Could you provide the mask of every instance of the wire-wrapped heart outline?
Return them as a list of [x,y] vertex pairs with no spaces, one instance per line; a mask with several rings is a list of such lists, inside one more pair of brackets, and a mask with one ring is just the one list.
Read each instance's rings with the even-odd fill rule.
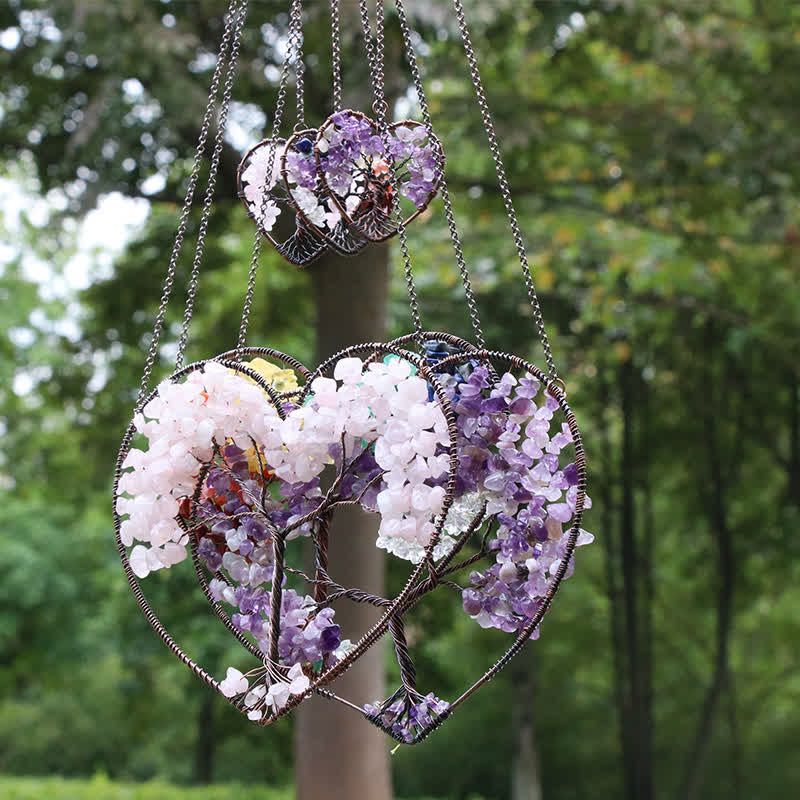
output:
[[[285,152],[286,140],[282,139],[264,139],[249,150],[242,159],[238,167],[236,177],[238,194],[250,219],[254,222],[264,237],[269,241],[279,254],[291,263],[302,268],[310,265],[324,254],[327,249],[326,242],[298,211],[289,197],[283,197],[274,191],[277,186],[283,187],[283,183],[278,180],[265,193],[262,185],[258,194],[258,199],[254,204],[246,197],[247,187],[252,185],[242,177],[251,163],[254,156],[259,150],[266,147],[274,149],[273,162],[273,171],[280,166],[282,158]],[[278,208],[278,216],[282,207],[295,211],[295,232],[282,242],[278,242],[271,234],[272,227],[268,231],[259,217],[265,194],[270,202]]]
[[[347,208],[347,201],[331,186],[323,163],[326,158],[323,142],[327,128],[338,125],[335,119],[338,115],[346,115],[365,122],[369,125],[375,137],[381,138],[377,123],[361,111],[348,109],[331,115],[320,127],[314,146],[318,167],[318,173],[325,192],[330,196],[346,221],[371,242],[380,242],[388,240],[398,233],[398,224],[391,211],[393,203],[390,196],[378,197],[380,191],[397,192],[397,187],[389,186],[389,170],[385,171],[383,179],[376,175],[369,179],[373,185],[369,199],[364,200],[364,191],[346,195],[360,198],[360,205],[352,210]],[[423,202],[401,222],[404,228],[424,212],[437,194],[444,172],[444,151],[437,137],[422,123],[412,120],[401,120],[386,126],[387,138],[391,140],[395,132],[402,128],[423,130],[435,162],[435,177],[432,188]],[[394,157],[386,152],[385,143],[381,140],[380,149],[384,159],[394,161]],[[379,206],[384,206],[388,211],[382,210]],[[397,197],[393,202],[400,202]]]
[[[430,558],[441,534],[452,499],[458,462],[455,418],[439,379],[433,374],[420,356],[392,344],[368,343],[347,349],[352,356],[360,352],[374,353],[378,350],[408,360],[433,387],[437,399],[441,403],[448,429],[449,448],[448,490],[426,552]],[[133,420],[124,437],[117,461],[113,491],[115,500],[114,521],[118,549],[129,584],[144,614],[155,631],[173,653],[209,686],[221,693],[220,683],[189,657],[169,634],[145,599],[138,579],[134,573],[120,532],[121,520],[116,505],[124,461],[136,431]],[[426,567],[427,562],[424,558],[411,573],[404,588],[395,598],[393,604],[342,659],[315,678],[305,691],[292,697],[280,711],[259,724],[266,725],[287,714],[313,692],[340,676],[385,633],[392,619],[400,613],[408,595]],[[234,353],[226,353],[214,358],[187,365],[172,375],[168,380],[176,381],[214,361],[251,379],[263,389],[276,409],[280,406],[281,396],[257,373],[238,362],[227,359]],[[249,355],[266,356],[290,365],[306,379],[306,388],[301,392],[297,402],[301,405],[310,388],[311,382],[333,363],[329,359],[312,374],[296,359],[269,348],[247,348],[237,353],[238,357]],[[215,611],[226,626],[255,656],[263,659],[264,655],[256,648],[255,652],[236,632],[225,611],[215,603]],[[140,404],[143,408],[157,393],[157,388]],[[243,711],[242,702],[230,699],[231,704]]]
[[[528,622],[498,661],[444,712],[437,715],[407,743],[417,743],[425,738],[445,721],[457,706],[502,669],[523,646],[550,606],[570,563],[577,541],[583,510],[586,481],[586,463],[580,434],[575,417],[568,404],[562,386],[533,365],[516,356],[489,350],[479,350],[451,334],[439,333],[425,333],[423,339],[439,338],[462,349],[462,354],[449,356],[437,364],[437,370],[467,359],[475,359],[491,365],[494,361],[505,362],[536,377],[559,405],[566,418],[575,446],[575,461],[579,476],[574,519],[569,534],[564,556],[535,616]],[[400,347],[416,339],[418,335],[409,335],[387,344],[371,343],[346,349],[332,357],[312,373],[296,360],[269,348],[248,348],[241,352],[231,351],[213,359],[245,374],[261,386],[274,404],[281,397],[257,374],[228,358],[247,356],[262,356],[281,361],[294,369],[307,382],[304,390],[295,390],[285,394],[295,396],[309,392],[310,379],[321,374],[340,358],[370,351],[373,360],[379,352],[391,352],[419,364],[419,357]],[[402,616],[413,604],[416,598],[403,597],[426,561],[422,561],[414,571],[402,593],[392,601],[392,606],[375,626],[365,634],[348,657],[315,680],[302,695],[293,698],[282,712],[258,723],[265,726],[295,707],[312,692],[347,703],[323,687],[323,682],[332,682],[383,635],[393,620],[401,621]],[[170,636],[147,603],[138,581],[131,568],[126,549],[120,537],[120,520],[115,508],[114,515],[117,543],[126,576],[141,608],[153,628],[173,653],[210,686],[220,692],[219,683],[186,655]],[[208,590],[194,551],[196,568],[207,597],[228,630],[252,653],[258,657],[260,653],[232,624],[225,611],[215,603]],[[123,461],[135,430],[132,424],[125,436],[118,460],[113,492],[116,498]],[[204,361],[184,368],[172,377],[177,380],[208,362]],[[366,718],[393,736],[380,722],[361,711]],[[240,700],[228,700],[241,711],[245,711]],[[154,396],[154,391],[143,405]]]

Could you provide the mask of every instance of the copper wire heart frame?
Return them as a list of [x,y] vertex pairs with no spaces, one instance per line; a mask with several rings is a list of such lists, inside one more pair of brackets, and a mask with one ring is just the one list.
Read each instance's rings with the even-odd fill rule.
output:
[[[331,197],[345,220],[371,242],[380,242],[388,240],[397,234],[399,229],[397,220],[393,219],[391,192],[397,193],[397,187],[392,186],[391,172],[398,168],[393,156],[385,151],[385,139],[382,145],[383,159],[392,163],[394,170],[388,170],[382,175],[372,174],[372,163],[367,164],[366,184],[355,193],[362,199],[359,205],[352,213],[347,207],[345,196],[338,193],[331,187],[323,164],[324,154],[320,149],[320,144],[324,139],[326,131],[337,123],[335,113],[320,126],[315,145],[318,173],[325,194]],[[431,152],[436,162],[435,177],[432,188],[422,203],[400,223],[405,228],[425,211],[437,193],[442,179],[444,168],[444,152],[440,142],[422,123],[411,120],[402,120],[386,126],[386,139],[391,139],[396,131],[403,128],[422,130],[429,141]],[[361,111],[347,110],[339,113],[366,122],[372,129],[374,136],[381,137],[376,122]]]
[[[437,376],[422,357],[405,348],[419,340],[419,335],[409,335],[387,343],[369,343],[348,347],[325,361],[313,373],[292,357],[269,348],[252,348],[227,352],[207,361],[196,362],[175,372],[169,380],[178,381],[213,360],[259,384],[280,415],[284,401],[291,400],[300,406],[309,395],[312,380],[329,372],[339,359],[360,356],[366,364],[392,354],[410,362],[431,387],[447,421],[450,466],[444,503],[424,558],[413,570],[401,592],[390,601],[350,589],[350,600],[373,603],[384,611],[381,617],[336,664],[313,675],[306,691],[291,698],[283,709],[257,723],[265,726],[287,713],[313,693],[344,703],[399,741],[411,744],[421,741],[442,724],[471,694],[496,675],[522,648],[549,609],[570,564],[577,543],[585,500],[586,462],[577,422],[560,383],[519,357],[497,351],[480,349],[449,333],[425,333],[422,338],[441,340],[461,351],[436,363],[437,371],[469,361],[486,364],[495,376],[494,364],[503,364],[538,378],[548,394],[557,401],[571,433],[578,476],[575,510],[563,557],[535,613],[519,631],[510,645],[500,658],[443,712],[437,714],[410,740],[399,738],[377,718],[327,688],[388,631],[393,639],[404,685],[390,700],[402,692],[417,695],[415,674],[405,639],[402,617],[420,598],[435,588],[453,570],[464,566],[451,564],[455,555],[484,522],[483,510],[476,516],[447,555],[435,562],[433,554],[453,499],[457,463],[455,414]],[[136,430],[133,421],[126,432],[117,460],[114,485],[116,542],[127,580],[147,620],[168,648],[209,686],[221,693],[219,682],[188,656],[169,634],[147,602],[133,569],[120,533],[121,519],[115,508],[124,461]],[[273,614],[269,653],[264,653],[235,627],[228,613],[213,599],[206,575],[197,553],[197,540],[192,539],[192,558],[202,590],[220,620],[239,642],[261,662],[276,661],[280,614]],[[274,390],[261,376],[237,360],[243,358],[270,358],[291,368],[306,382],[303,388],[282,394]],[[273,537],[273,547],[277,547],[272,599],[280,609],[280,590],[283,574],[285,546]],[[315,540],[317,555],[317,576],[326,575],[325,547]],[[232,705],[246,714],[242,698],[228,698]],[[155,390],[139,407],[144,407],[156,394]],[[337,596],[347,596],[347,589]]]
[[[282,257],[291,263],[299,267],[309,266],[327,251],[326,242],[312,231],[313,226],[296,210],[294,205],[278,188],[284,189],[283,185],[279,183],[260,195],[255,208],[246,195],[246,185],[243,176],[257,153],[264,148],[271,148],[275,149],[274,164],[279,167],[285,150],[286,140],[277,138],[273,147],[272,140],[264,139],[246,153],[239,165],[236,176],[238,195],[248,215],[263,235]],[[271,235],[271,228],[267,230],[259,219],[261,206],[265,201],[274,203],[279,209],[286,208],[295,212],[295,231],[285,240],[280,242]]]
[[[353,184],[356,191],[348,190],[347,197],[357,202],[355,208],[349,210],[345,197],[332,189],[323,167],[324,156],[319,148],[327,130],[336,125],[334,113],[319,129],[309,128],[294,132],[288,139],[262,140],[245,154],[237,170],[237,185],[238,193],[248,215],[279,254],[298,267],[309,266],[329,249],[341,255],[348,256],[358,253],[369,243],[385,241],[398,233],[400,223],[404,228],[425,211],[437,193],[443,176],[444,154],[440,142],[422,123],[404,119],[386,127],[386,139],[391,140],[399,130],[419,130],[427,141],[434,164],[435,177],[425,197],[401,223],[392,217],[392,205],[401,202],[391,181],[391,172],[397,172],[398,166],[393,156],[385,152],[382,161],[392,163],[382,174],[372,173],[372,161]],[[253,187],[243,178],[258,154],[265,148],[272,149],[274,165],[280,168],[280,180],[253,200],[246,195]],[[287,157],[306,139],[314,148],[308,154],[315,164],[316,173],[313,189],[299,189],[288,168]],[[260,218],[265,208],[270,204],[278,208],[278,217],[282,209],[292,209],[295,217],[295,231],[284,241],[278,241]],[[339,113],[366,123],[378,138],[379,132],[376,123],[362,112],[349,110]],[[299,192],[305,192],[307,199],[313,202],[318,220],[311,220],[309,208],[297,199]],[[332,225],[325,217],[338,217]],[[322,213],[327,205],[329,214]]]

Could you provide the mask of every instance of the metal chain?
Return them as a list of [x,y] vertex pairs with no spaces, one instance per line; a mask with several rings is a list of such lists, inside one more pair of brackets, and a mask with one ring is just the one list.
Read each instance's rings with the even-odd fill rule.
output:
[[[442,172],[438,191],[442,199],[453,248],[455,252],[459,271],[464,289],[470,317],[475,337],[475,344],[482,350],[485,346],[485,341],[476,301],[457,226],[448,189],[444,167],[444,153],[440,151],[439,155],[442,163]],[[434,130],[431,116],[413,44],[411,31],[402,0],[395,0],[396,9],[398,14],[407,62],[408,62],[421,111],[423,123],[431,140],[438,143]]]
[[496,134],[479,70],[471,37],[466,19],[462,0],[453,0],[454,7],[465,53],[493,160],[500,190],[508,217],[524,278],[529,299],[550,375],[554,378],[558,377],[543,319],[540,305],[520,228],[513,203],[512,196]]
[[[389,125],[387,117],[389,108],[385,96],[384,56],[385,50],[385,25],[383,0],[376,0],[376,30],[374,48],[374,90],[375,100],[373,108],[386,155],[390,184],[396,190],[390,195],[391,209],[395,216],[404,268],[404,272],[415,331],[419,336],[421,346],[423,331],[416,289],[405,224],[399,201],[399,184],[393,159],[390,154],[390,146]],[[367,8],[365,2],[362,7]]]
[[[370,32],[369,15],[366,0],[359,0],[362,24],[374,93],[373,110],[375,114],[378,130],[383,142],[389,174],[390,186],[397,188],[398,184],[394,162],[390,155],[390,140],[387,117],[388,107],[385,97],[384,52],[384,17],[383,0],[376,0],[376,30],[374,43]],[[424,331],[421,321],[418,299],[404,221],[397,191],[390,195],[391,210],[394,214],[404,267],[404,272],[414,328],[421,347]]]
[[[293,52],[300,52],[300,39],[302,32],[301,0],[292,0],[287,52],[282,67],[270,140],[273,145],[270,149],[267,166],[266,177],[268,182],[272,180],[276,148],[274,144],[279,135],[287,93],[289,75]],[[239,358],[246,344],[249,321],[255,290],[255,284],[263,241],[264,237],[259,226],[256,226],[248,277],[247,289],[245,295],[234,358]],[[262,197],[260,212],[257,219],[263,217],[268,199],[266,190]]]
[[[367,55],[370,78],[373,82],[373,90],[376,94],[379,90],[375,82],[375,77],[377,72],[375,46],[371,31],[369,19],[369,14],[366,0],[359,0],[359,7],[366,54]],[[373,105],[373,111],[375,110]]]
[[290,7],[289,46],[288,59],[293,47],[294,53],[296,95],[296,122],[294,130],[298,131],[306,128],[305,119],[304,94],[304,77],[305,67],[303,59],[302,4],[293,2]]
[[340,4],[340,0],[330,0],[331,24],[332,66],[333,100],[333,108],[334,112],[340,111],[342,107],[342,83],[341,60]]
[[202,209],[192,268],[190,276],[183,322],[176,359],[176,369],[182,368],[199,278],[200,267],[204,252],[205,244],[215,191],[219,166],[222,154],[232,91],[240,49],[242,31],[247,15],[247,0],[243,0],[238,12],[238,17],[235,24],[229,65],[224,84],[213,151],[209,171],[208,181]]
[[201,125],[200,132],[177,230],[162,290],[161,298],[136,402],[136,410],[140,408],[147,395],[148,384],[153,370],[164,325],[166,311],[173,289],[176,269],[186,232],[190,212],[194,197],[214,109],[215,100],[230,48],[233,26],[243,0],[231,0],[224,24],[224,30],[209,92],[209,98]]

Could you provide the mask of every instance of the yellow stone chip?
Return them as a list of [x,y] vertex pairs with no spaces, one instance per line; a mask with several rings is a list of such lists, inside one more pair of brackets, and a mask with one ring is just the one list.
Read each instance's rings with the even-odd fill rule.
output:
[[298,388],[298,384],[296,375],[294,371],[290,369],[283,369],[269,362],[262,358],[258,357],[244,364],[265,379],[276,392],[284,392],[294,390]]

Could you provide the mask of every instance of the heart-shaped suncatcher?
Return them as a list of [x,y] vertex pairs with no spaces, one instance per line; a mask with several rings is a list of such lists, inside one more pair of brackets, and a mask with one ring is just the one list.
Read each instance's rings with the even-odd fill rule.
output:
[[[483,683],[533,635],[567,569],[574,546],[592,540],[578,527],[585,503],[583,458],[578,431],[560,388],[521,358],[478,350],[450,335],[429,335],[425,360],[403,348],[405,342],[349,348],[310,374],[299,362],[272,350],[248,350],[249,364],[229,359],[230,354],[186,367],[154,392],[129,429],[119,461],[116,508],[120,547],[132,583],[154,571],[175,566],[192,552],[203,588],[223,622],[260,662],[253,670],[231,668],[220,683],[198,668],[197,672],[260,725],[276,720],[316,690],[334,698],[328,686],[385,633],[394,638],[404,684],[388,700],[364,706],[362,714],[402,742],[419,741],[448,716],[461,699],[449,703],[418,689],[402,623],[422,596],[432,591],[461,591],[464,611],[480,625],[516,634],[513,643],[476,685]],[[337,583],[325,560],[329,522],[338,506],[355,503],[381,517],[377,546],[414,565],[403,590],[395,598],[380,598]],[[373,603],[385,612],[371,631],[340,632],[332,603],[346,601]],[[288,551],[297,537],[311,537],[317,555],[314,575],[288,565]],[[151,622],[179,655],[184,656],[146,607]],[[560,452],[572,445],[575,459],[560,464]],[[136,435],[146,438],[147,450],[131,447]],[[552,430],[557,411],[566,419]]]
[[[282,139],[266,139],[247,152],[240,165],[237,174],[239,195],[249,215],[261,232],[282,256],[297,266],[307,266],[319,258],[327,249],[325,242],[308,223],[304,217],[297,213],[287,197],[281,177],[282,158],[285,151],[286,141]],[[272,232],[285,212],[294,212],[295,231],[285,240],[279,242],[272,236]]]
[[404,228],[424,211],[436,194],[443,173],[444,159],[440,142],[420,123],[406,119],[387,126],[386,137],[382,136],[376,123],[361,112],[345,110],[333,114],[319,129],[315,149],[321,183],[347,222],[371,242],[384,241],[399,232],[398,224],[392,213],[393,202],[399,203]]
[[352,230],[331,198],[326,195],[319,174],[314,145],[318,133],[317,129],[306,129],[293,134],[286,143],[281,160],[281,174],[287,193],[299,216],[323,240],[335,251],[342,255],[352,255],[363,249],[368,243],[367,239]]
[[[329,249],[343,255],[353,255],[370,243],[389,239],[419,216],[435,196],[443,176],[444,156],[440,143],[422,123],[406,120],[387,125],[385,139],[375,122],[361,112],[346,110],[333,114],[319,129],[308,128],[297,131],[287,140],[267,138],[246,153],[238,170],[239,193],[248,214],[279,253],[297,266],[307,266]],[[284,210],[294,210],[296,230],[286,241],[279,242],[271,234]]]
[[[374,36],[366,0],[359,3],[374,95],[375,121],[355,110],[342,110],[338,3],[333,1],[333,114],[317,128],[305,124],[302,57],[302,11],[299,0],[291,0],[287,60],[281,72],[271,135],[247,152],[236,175],[241,199],[258,229],[235,351],[182,367],[207,225],[199,227],[175,374],[147,394],[218,92],[222,95],[204,208],[205,224],[216,180],[247,0],[231,0],[205,117],[142,380],[136,414],[119,451],[114,487],[114,516],[118,548],[129,583],[150,624],[177,657],[255,723],[267,726],[315,693],[346,705],[402,743],[420,742],[534,637],[562,581],[573,572],[575,547],[593,540],[580,526],[585,506],[585,460],[577,424],[557,375],[500,152],[460,2],[455,0],[459,26],[548,372],[518,357],[487,348],[444,174],[444,151],[435,134],[402,0],[394,0],[423,122],[389,122],[383,82],[383,4],[377,0]],[[292,263],[306,267],[328,251],[348,256],[398,233],[415,332],[392,342],[356,345],[338,353],[312,371],[280,351],[245,347],[262,234]],[[445,699],[414,668],[414,646],[404,633],[420,602],[432,592],[448,594],[478,626],[503,632],[492,664],[456,697]],[[477,345],[446,333],[426,333],[421,323],[406,229],[440,191]],[[215,615],[244,649],[220,680],[194,662],[164,628],[144,597],[139,579],[189,561]],[[380,516],[376,546],[409,565],[403,588],[391,598],[340,583],[327,560],[332,518],[345,505]],[[338,678],[385,635],[392,638],[401,681],[389,698],[343,698],[336,693]],[[381,615],[369,630],[341,630],[336,609],[349,602],[372,604]],[[294,65],[297,115],[293,134],[280,138],[290,65]],[[315,555],[313,570],[303,565],[300,540],[310,540]]]

